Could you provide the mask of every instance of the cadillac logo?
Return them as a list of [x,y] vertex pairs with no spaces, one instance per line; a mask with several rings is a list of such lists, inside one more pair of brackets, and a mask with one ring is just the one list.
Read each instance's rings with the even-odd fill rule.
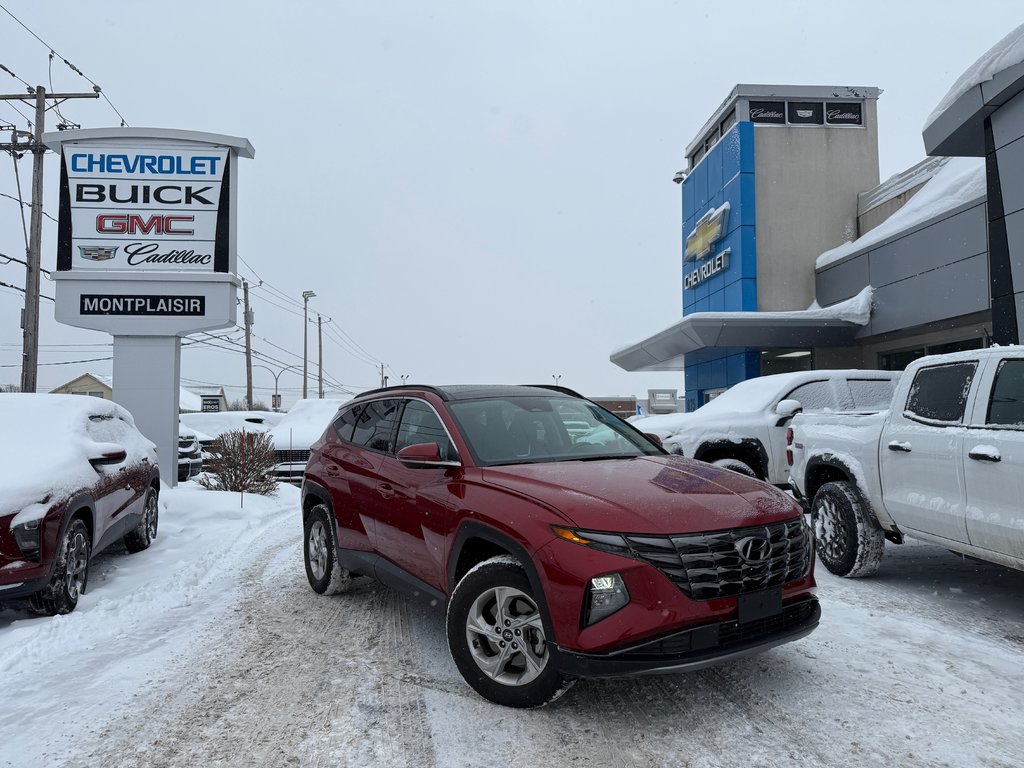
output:
[[119,247],[99,246],[79,246],[80,254],[82,258],[94,261],[103,261],[113,259]]
[[698,220],[693,231],[686,238],[684,257],[684,262],[693,261],[704,258],[712,252],[715,243],[726,234],[730,204],[727,202],[717,208],[710,210]]
[[739,540],[734,544],[735,548],[742,560],[749,564],[760,564],[765,562],[770,558],[771,552],[771,545],[769,541],[761,537],[750,536]]

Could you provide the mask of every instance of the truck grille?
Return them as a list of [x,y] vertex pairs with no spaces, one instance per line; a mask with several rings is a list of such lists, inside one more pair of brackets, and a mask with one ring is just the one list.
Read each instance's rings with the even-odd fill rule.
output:
[[[703,600],[743,594],[786,583],[805,576],[810,568],[812,547],[810,531],[801,518],[764,526],[712,533],[671,536],[623,536],[632,551],[632,555],[659,569],[685,594],[692,599]],[[748,559],[739,550],[748,539],[755,539],[765,556]],[[761,539],[767,542],[767,548],[760,544]]]
[[276,450],[276,459],[278,463],[307,463],[312,451],[308,450]]

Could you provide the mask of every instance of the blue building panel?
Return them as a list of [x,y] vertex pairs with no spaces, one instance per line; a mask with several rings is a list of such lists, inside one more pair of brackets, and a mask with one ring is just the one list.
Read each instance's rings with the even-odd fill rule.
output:
[[[698,220],[709,211],[729,202],[729,218],[724,231],[706,258],[683,263],[684,285],[682,303],[684,316],[698,312],[757,311],[757,270],[754,144],[754,125],[748,121],[736,124],[691,171],[683,183],[683,238],[685,258],[685,239],[695,228]],[[760,374],[760,350],[707,348],[686,354],[685,377],[687,409],[693,409],[703,403],[706,390],[724,388]],[[688,288],[684,287],[687,276],[703,266],[709,270],[713,260],[729,248],[729,266],[718,273],[706,274]]]

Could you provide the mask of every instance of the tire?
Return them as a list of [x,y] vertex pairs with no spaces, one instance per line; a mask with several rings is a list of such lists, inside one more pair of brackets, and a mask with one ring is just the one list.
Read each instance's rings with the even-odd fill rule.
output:
[[554,668],[548,648],[540,610],[522,565],[508,556],[499,556],[485,561],[471,569],[455,586],[447,611],[447,636],[451,655],[464,679],[481,696],[498,705],[522,708],[542,706],[553,701],[570,688],[574,680],[565,677]]
[[758,480],[758,476],[751,466],[741,460],[733,458],[724,458],[710,462],[715,466],[736,472]]
[[48,585],[30,598],[30,606],[34,612],[49,615],[67,614],[73,611],[77,605],[80,596],[86,589],[91,551],[91,543],[89,533],[83,520],[75,517],[65,531],[58,548],[53,574]]
[[826,483],[815,494],[811,507],[812,521],[817,542],[817,554],[830,572],[838,576],[851,578],[869,576],[877,572],[884,552],[884,535],[868,505],[861,497],[855,486],[844,481]]
[[143,510],[142,517],[137,526],[123,537],[124,546],[131,554],[147,549],[157,536],[159,517],[158,491],[151,487],[147,489],[143,504]]
[[315,593],[327,595],[337,594],[347,590],[351,584],[351,574],[339,565],[334,522],[330,509],[324,504],[318,504],[307,515],[304,526],[304,559],[307,578]]

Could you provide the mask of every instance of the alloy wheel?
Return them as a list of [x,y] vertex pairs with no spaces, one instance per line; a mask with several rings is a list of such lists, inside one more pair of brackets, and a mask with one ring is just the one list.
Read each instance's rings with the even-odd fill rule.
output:
[[544,670],[549,660],[541,617],[537,605],[529,595],[513,587],[497,586],[484,591],[472,603],[466,621],[466,636],[473,660],[479,669],[492,680],[510,686],[526,685],[536,679]]
[[328,543],[327,532],[322,521],[318,519],[313,522],[310,528],[307,542],[309,565],[315,580],[321,580],[327,572],[328,562]]
[[84,588],[88,564],[88,542],[84,534],[76,531],[68,542],[64,581],[68,596],[73,600],[77,600]]

